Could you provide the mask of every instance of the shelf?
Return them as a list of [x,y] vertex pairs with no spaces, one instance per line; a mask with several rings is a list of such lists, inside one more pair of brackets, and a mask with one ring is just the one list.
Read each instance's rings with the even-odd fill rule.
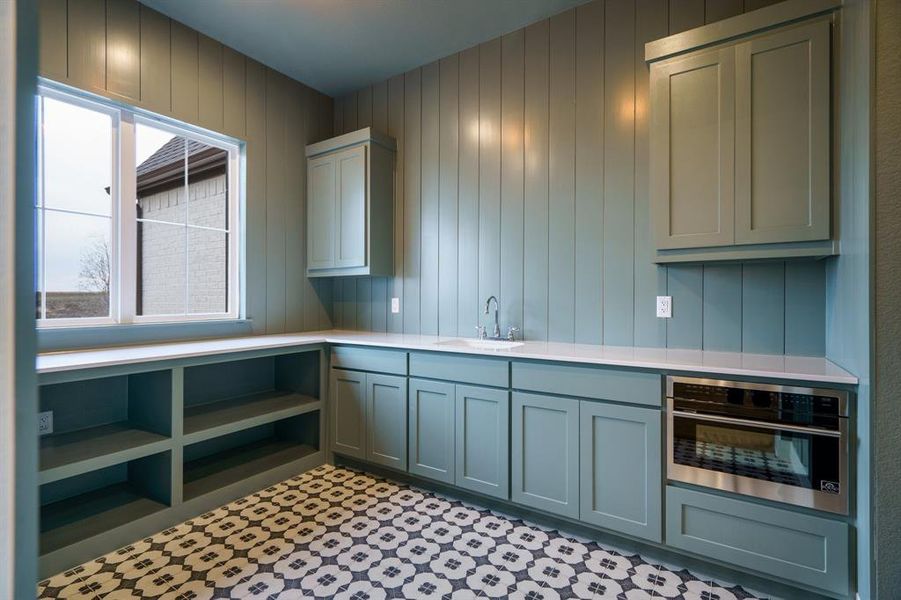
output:
[[141,518],[166,509],[167,505],[149,498],[134,486],[126,482],[122,482],[46,505],[41,508],[40,554],[46,554],[79,542],[94,536],[131,523]]
[[[167,436],[145,430],[128,421],[123,421],[65,433],[46,436],[40,439],[40,483],[46,483],[118,462],[122,460],[129,460],[154,453],[160,450],[155,444],[169,440]],[[143,447],[145,452],[129,452]],[[107,460],[97,461],[101,456]]]
[[259,474],[316,453],[318,449],[310,445],[290,440],[269,439],[233,448],[205,457],[186,462],[184,466],[184,484],[183,497],[185,501],[201,496],[240,481],[248,477]]
[[191,438],[187,442],[193,442],[272,422],[319,409],[322,404],[316,399],[303,394],[277,390],[272,390],[219,401],[185,407],[184,428],[184,435]]

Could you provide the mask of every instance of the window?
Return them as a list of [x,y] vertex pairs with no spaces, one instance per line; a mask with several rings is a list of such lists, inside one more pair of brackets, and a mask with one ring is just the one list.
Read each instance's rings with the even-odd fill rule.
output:
[[233,142],[202,134],[187,126],[52,89],[41,89],[38,100],[39,138],[39,185],[36,207],[37,282],[36,315],[40,326],[75,326],[237,318],[239,314],[239,272],[241,233],[239,221],[239,147]]

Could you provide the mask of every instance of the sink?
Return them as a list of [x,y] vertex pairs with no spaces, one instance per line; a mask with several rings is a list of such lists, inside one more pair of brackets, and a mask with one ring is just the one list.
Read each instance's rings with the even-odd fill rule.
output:
[[506,350],[518,347],[523,346],[523,342],[500,340],[487,340],[460,338],[438,342],[437,345],[462,347],[486,350]]

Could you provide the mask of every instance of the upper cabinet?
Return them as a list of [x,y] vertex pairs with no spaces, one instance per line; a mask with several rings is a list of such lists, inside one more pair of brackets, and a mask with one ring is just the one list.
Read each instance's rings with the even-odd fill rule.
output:
[[395,141],[366,128],[311,145],[306,147],[308,188],[307,199],[307,276],[312,277],[355,276],[385,276],[393,273],[393,226],[394,220],[393,195],[395,152]]
[[[828,14],[797,23],[803,4],[789,2],[650,43],[645,50],[650,64],[650,184],[657,263],[825,256],[837,253],[837,244],[833,238],[831,178],[831,54],[832,16]],[[792,24],[777,26],[783,20]]]

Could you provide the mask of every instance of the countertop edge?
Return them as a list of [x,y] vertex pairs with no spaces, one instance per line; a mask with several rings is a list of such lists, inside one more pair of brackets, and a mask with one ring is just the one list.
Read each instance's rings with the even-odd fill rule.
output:
[[823,357],[787,357],[779,355],[754,355],[739,353],[708,353],[740,362],[757,356],[759,360],[807,360],[820,361],[836,373],[817,373],[759,366],[713,365],[684,358],[668,360],[659,357],[635,358],[575,355],[577,351],[602,353],[606,351],[687,354],[700,353],[703,358],[703,351],[656,348],[594,346],[569,343],[573,353],[534,350],[524,347],[506,350],[490,350],[443,345],[437,342],[455,338],[423,335],[419,340],[384,339],[385,334],[372,334],[369,340],[366,333],[336,331],[288,334],[153,344],[47,353],[39,354],[36,362],[37,374],[45,374],[202,357],[261,350],[329,344],[387,348],[502,358],[510,360],[534,360],[589,365],[608,366],[672,372],[691,372],[720,375],[752,377],[846,385],[858,385],[858,378]]

